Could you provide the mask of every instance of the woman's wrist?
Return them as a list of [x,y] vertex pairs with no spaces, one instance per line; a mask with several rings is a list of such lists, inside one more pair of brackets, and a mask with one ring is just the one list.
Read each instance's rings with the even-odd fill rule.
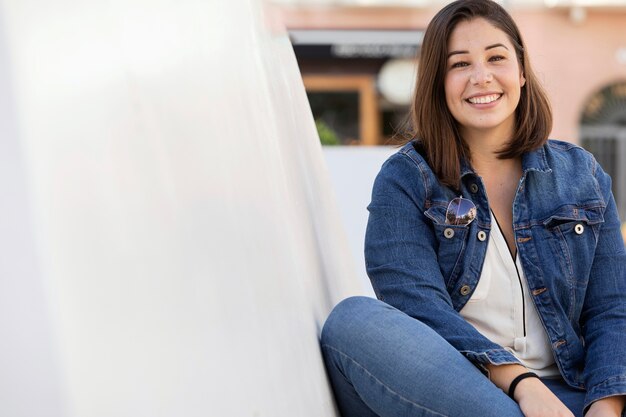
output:
[[[513,364],[497,365],[489,364],[486,367],[489,372],[489,376],[492,382],[507,394],[510,392],[512,382],[521,375],[529,373],[529,369],[519,364]],[[512,398],[518,403],[526,396],[531,397],[547,389],[543,383],[539,378],[525,378],[518,381],[514,390],[514,394]]]
[[527,373],[528,369],[521,365],[517,364],[508,364],[498,365],[488,364],[486,367],[489,373],[490,380],[497,386],[506,393],[508,394],[512,381],[520,375]]
[[512,382],[511,382],[508,390],[508,394],[512,399],[516,398],[514,396],[516,388],[519,383],[525,379],[532,378],[534,378],[539,379],[538,375],[533,372],[527,372],[521,374],[514,378]]

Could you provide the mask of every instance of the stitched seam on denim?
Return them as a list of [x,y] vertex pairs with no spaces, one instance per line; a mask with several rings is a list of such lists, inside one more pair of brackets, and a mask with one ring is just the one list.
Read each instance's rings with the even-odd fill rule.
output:
[[466,245],[466,239],[463,239],[462,244],[456,259],[454,265],[451,270],[450,275],[445,283],[447,291],[451,290],[454,291],[453,286],[451,289],[451,284],[456,281],[458,282],[458,276],[462,275],[459,267],[460,265],[461,258],[466,257],[461,255],[465,255]]
[[590,158],[593,163],[591,170],[592,171],[592,175],[595,179],[594,183],[594,187],[597,193],[602,199],[606,207],[607,203],[605,200],[604,196],[601,191],[598,179],[596,178],[597,170],[598,166],[599,168],[599,164],[595,158],[592,153],[583,148],[581,148],[586,154],[587,157]]
[[562,230],[557,227],[556,232],[558,235],[559,245],[564,255],[568,274],[567,278],[567,282],[569,286],[568,290],[569,294],[570,307],[568,313],[568,318],[571,322],[574,316],[575,310],[575,287],[576,289],[575,280],[573,266],[570,249],[564,234]]
[[[472,294],[474,293],[480,279],[486,255],[486,249],[491,238],[491,233],[487,234],[487,239],[484,244],[480,249],[475,238],[471,244],[467,244],[469,239],[465,240],[464,244],[467,248],[464,248],[464,256],[467,260],[465,264],[465,271],[459,271],[461,276],[469,271],[472,277],[476,279],[476,283],[473,287]],[[477,226],[470,226],[472,234],[468,229],[468,235],[472,236],[476,236],[476,230]],[[465,301],[464,305],[471,298],[471,294]],[[461,307],[456,311],[460,311]]]
[[365,372],[368,376],[375,380],[378,384],[382,386],[388,391],[402,400],[419,409],[427,411],[435,415],[445,417],[450,417],[432,410],[426,407],[420,405],[404,397],[391,389],[385,384],[368,371],[365,367],[351,357],[345,353],[334,347],[327,344],[321,346],[335,351],[349,360],[355,364],[359,368]]
[[566,150],[574,149],[582,152],[587,158],[587,160],[592,162],[593,163],[591,167],[592,173],[595,176],[597,168],[599,165],[593,154],[586,149],[580,146],[572,144],[571,148]]
[[[584,407],[583,409],[585,414],[587,412],[589,407],[591,406],[592,402],[589,402],[589,400],[585,399]],[[613,394],[615,395],[611,395],[594,399],[593,402],[616,395],[621,395],[619,394]],[[620,415],[620,417],[622,417],[626,416],[626,408],[624,408],[624,409]]]
[[[483,352],[478,352],[466,350],[460,350],[459,352],[475,358],[477,359],[481,357],[486,358],[489,363],[492,363],[491,360],[496,360],[501,358],[508,361],[507,357],[512,357],[516,359],[510,352],[504,349],[490,349]],[[521,363],[517,360],[513,362],[497,363],[502,364],[509,363],[514,364]],[[494,358],[491,358],[490,355],[494,356]]]
[[589,392],[592,392],[602,388],[605,388],[605,386],[612,384],[615,382],[626,382],[626,377],[620,376],[615,376],[607,379],[598,384],[589,390]]
[[[425,195],[424,197],[424,201],[429,200],[430,192],[430,184],[429,179],[427,174],[422,167],[422,162],[415,159],[408,153],[403,154],[416,164],[416,166],[420,172],[423,182]],[[415,151],[413,150],[416,153]]]
[[[430,190],[430,183],[427,174],[422,167],[423,160],[421,156],[412,146],[407,150],[402,150],[400,153],[410,159],[416,166],[420,172],[423,180],[424,190],[425,192],[424,201],[428,201],[431,193]],[[421,158],[414,158],[414,154],[418,155]]]
[[[469,234],[469,230],[467,227],[453,226],[452,229],[457,230],[460,236],[454,236],[454,239],[460,240],[461,245],[456,256],[453,267],[450,270],[450,275],[447,277],[443,276],[444,284],[445,282],[446,289],[449,293],[455,289],[451,284],[459,280],[455,279],[460,275],[460,266],[462,258],[467,258],[466,247],[467,249],[467,235]],[[442,228],[447,228],[451,225],[439,224],[435,224],[435,229],[437,232],[437,227]],[[439,253],[437,250],[437,255],[439,258]],[[439,248],[442,244],[440,243]]]
[[595,177],[598,164],[598,163],[594,156],[591,154],[593,162],[594,162],[592,168],[592,175]]
[[[596,162],[594,158],[595,165],[594,163],[594,171],[593,175],[595,180],[594,182],[594,186],[596,190],[596,191],[602,200],[604,205],[605,205],[603,213],[607,209],[609,200],[607,200],[601,190],[598,178],[596,176],[596,171],[595,166],[598,165],[597,160]],[[609,183],[609,192],[611,192],[611,183]],[[605,175],[609,175],[607,174],[605,173]],[[610,195],[609,198],[610,200]]]
[[[525,229],[536,226],[540,226],[545,227],[547,223],[552,217],[552,216],[542,219],[532,219],[523,223],[518,223],[514,230],[520,230]],[[603,220],[595,221],[591,220],[587,217],[588,218],[573,218],[563,216],[554,218],[557,220],[562,220],[564,221],[569,220],[573,222],[584,222],[591,225],[600,224],[604,222]],[[606,206],[603,206],[601,201],[602,204],[598,203],[594,204],[578,205],[576,208],[586,210],[593,210],[598,209],[602,211],[603,214],[606,209]]]
[[513,356],[508,350],[504,349],[489,349],[482,352],[478,352],[466,350],[461,350],[460,352],[470,353],[478,355],[495,354],[500,354],[502,353],[507,354]]
[[[565,257],[566,265],[567,269],[571,278],[573,274],[573,268],[569,248],[565,237],[561,229],[557,227],[556,232],[558,236],[559,245]],[[568,279],[568,283],[572,284],[570,279]]]
[[[539,154],[540,161],[542,166],[539,168],[533,168],[525,170],[525,174],[526,173],[530,171],[547,172],[552,172],[552,170],[547,160],[546,152],[543,146],[535,151]],[[552,145],[549,141],[545,143],[549,146],[553,146]]]
[[597,246],[599,238],[599,234],[601,226],[601,224],[597,224],[595,225],[591,225],[589,226],[593,232],[596,246]]
[[[613,396],[626,394],[626,390],[619,391],[613,392],[608,395],[602,395],[597,398],[592,398],[597,394],[596,392],[600,389],[607,389],[606,385],[610,385],[608,384],[615,382],[626,381],[626,377],[616,376],[617,377],[612,377],[602,382],[591,389],[587,391],[585,403],[585,410],[591,403],[589,400],[590,396],[594,402],[604,398],[607,398]],[[624,409],[622,415],[626,415],[626,409]]]
[[554,140],[554,139],[547,142],[548,146],[556,149],[568,151],[574,149],[578,149],[583,150],[585,149],[581,147],[572,143],[559,140]]

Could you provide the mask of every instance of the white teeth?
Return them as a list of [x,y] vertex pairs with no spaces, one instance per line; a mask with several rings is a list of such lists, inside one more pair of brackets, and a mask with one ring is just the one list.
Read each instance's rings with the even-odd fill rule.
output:
[[470,98],[469,97],[468,101],[474,104],[485,104],[490,103],[498,99],[501,96],[498,94],[494,94],[492,95],[482,96]]

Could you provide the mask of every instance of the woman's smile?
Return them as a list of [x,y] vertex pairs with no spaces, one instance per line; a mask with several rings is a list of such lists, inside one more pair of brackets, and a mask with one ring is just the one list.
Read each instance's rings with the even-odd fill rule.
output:
[[479,105],[490,104],[498,100],[502,95],[503,94],[496,93],[494,94],[482,94],[473,96],[465,100],[470,104]]

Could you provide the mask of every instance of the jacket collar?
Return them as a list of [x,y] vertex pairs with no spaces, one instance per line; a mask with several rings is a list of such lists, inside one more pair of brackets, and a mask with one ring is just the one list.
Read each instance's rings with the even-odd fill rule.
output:
[[524,174],[528,173],[530,171],[536,171],[546,173],[551,173],[552,170],[548,163],[546,156],[545,145],[535,150],[524,154],[523,153],[522,162],[522,166]]

